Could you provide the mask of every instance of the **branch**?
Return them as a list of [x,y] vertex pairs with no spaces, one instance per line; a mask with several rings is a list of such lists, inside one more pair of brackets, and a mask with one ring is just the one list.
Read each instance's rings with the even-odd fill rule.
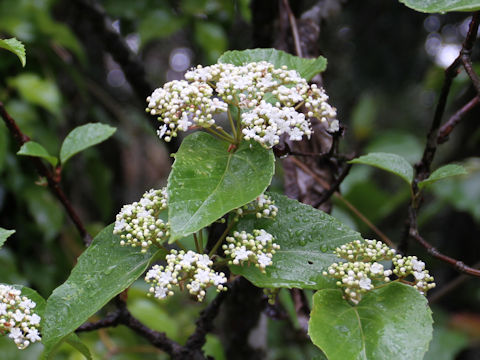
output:
[[[58,178],[54,174],[43,162],[40,158],[34,157],[29,157],[36,168],[39,175],[47,179],[48,186],[52,192],[62,204],[70,218],[74,224],[83,240],[84,244],[87,246],[91,243],[92,239],[86,230],[80,218],[67,198],[60,186]],[[9,114],[1,101],[0,104],[0,115],[3,119],[7,127],[19,146],[20,147],[31,139],[29,137],[21,132],[14,119]]]
[[444,82],[440,96],[430,130],[427,136],[427,141],[421,161],[415,167],[416,172],[412,185],[412,200],[409,207],[405,235],[404,239],[401,245],[402,250],[406,250],[408,237],[412,238],[425,248],[430,255],[448,264],[453,267],[458,271],[473,276],[480,277],[480,270],[475,269],[466,265],[460,261],[443,254],[427,241],[419,234],[417,222],[417,212],[422,202],[423,197],[417,185],[420,181],[428,177],[430,173],[430,168],[433,161],[438,143],[445,141],[448,136],[460,119],[478,103],[478,96],[473,99],[455,114],[440,128],[441,121],[453,78],[457,75],[459,66],[463,63],[465,69],[473,83],[480,96],[480,80],[471,67],[470,57],[472,48],[477,35],[480,19],[480,12],[476,12],[472,18],[468,32],[459,55],[451,65],[446,69]]
[[181,353],[182,347],[177,343],[167,337],[165,333],[161,333],[150,329],[133,316],[128,310],[124,301],[117,298],[116,305],[118,309],[107,315],[102,319],[96,322],[89,322],[85,323],[78,328],[75,332],[84,332],[96,330],[103,328],[114,327],[121,325],[125,325],[146,339],[153,345],[171,355],[177,355]]
[[[120,66],[134,92],[141,104],[145,104],[146,99],[153,92],[153,88],[146,78],[146,72],[143,64],[131,50],[121,35],[113,28],[112,23],[102,6],[95,0],[74,0],[78,6],[78,16],[84,17],[85,21],[90,22],[101,40],[106,50]],[[170,153],[176,152],[179,145],[177,139],[173,138],[171,142],[165,143]]]
[[196,327],[195,331],[188,339],[185,346],[188,352],[201,350],[206,341],[206,335],[213,330],[213,322],[217,316],[219,312],[221,306],[225,299],[228,295],[233,289],[239,281],[239,278],[236,278],[233,282],[227,285],[228,290],[220,292],[212,302],[201,312],[199,317],[196,322]]
[[442,125],[438,132],[437,137],[437,144],[442,144],[448,140],[450,134],[456,126],[463,118],[463,117],[480,103],[480,96],[476,96],[465,105],[453,115],[450,118],[444,125]]

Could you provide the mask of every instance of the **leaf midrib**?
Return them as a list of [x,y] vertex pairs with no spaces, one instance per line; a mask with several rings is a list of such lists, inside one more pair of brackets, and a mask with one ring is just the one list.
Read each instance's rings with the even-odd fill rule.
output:
[[188,228],[188,225],[193,222],[192,219],[194,219],[197,215],[199,211],[203,208],[208,201],[217,191],[220,185],[223,181],[228,171],[230,164],[231,160],[235,154],[231,153],[229,153],[226,166],[225,165],[225,170],[215,188],[210,194],[202,203],[200,206],[194,213],[190,218],[184,225],[179,232],[180,232],[186,228]]

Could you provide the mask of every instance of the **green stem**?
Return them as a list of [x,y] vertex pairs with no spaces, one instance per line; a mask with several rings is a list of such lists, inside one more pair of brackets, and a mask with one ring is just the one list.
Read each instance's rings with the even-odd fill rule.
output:
[[200,248],[196,233],[193,233],[194,240],[195,244],[195,246],[197,253],[201,254],[202,253]]
[[238,218],[238,216],[235,216],[229,224],[218,240],[215,244],[211,251],[209,253],[209,257],[210,257],[214,254],[215,254],[218,248],[221,244],[229,232],[232,228]]
[[237,139],[237,133],[235,124],[229,107],[227,111],[228,118],[231,126],[234,138]]
[[205,128],[205,130],[213,135],[218,137],[230,143],[234,142],[234,140],[231,136],[227,137],[224,135],[218,132],[211,128]]
[[296,105],[294,109],[297,110],[303,105],[304,105],[305,101],[304,101],[300,102],[300,103]]
[[203,230],[202,228],[199,232],[199,243],[201,250],[201,252],[202,254],[204,250],[203,245]]

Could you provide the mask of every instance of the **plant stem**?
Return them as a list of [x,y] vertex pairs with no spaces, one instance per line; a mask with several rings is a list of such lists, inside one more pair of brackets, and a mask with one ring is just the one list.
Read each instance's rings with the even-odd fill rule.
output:
[[222,234],[215,244],[211,251],[209,253],[209,257],[211,257],[216,252],[218,248],[221,244],[229,232],[232,228],[238,218],[238,216],[235,216],[231,221]]
[[233,119],[230,109],[230,107],[228,107],[227,113],[231,128],[232,128],[233,135],[236,140],[237,138],[237,133],[236,126]]
[[197,253],[201,254],[202,252],[200,247],[199,244],[197,237],[197,234],[195,233],[193,233],[194,240],[195,244],[195,246]]
[[233,143],[235,140],[229,136],[230,137],[227,137],[224,135],[218,132],[211,128],[205,128],[205,130],[213,135],[218,137],[230,143]]

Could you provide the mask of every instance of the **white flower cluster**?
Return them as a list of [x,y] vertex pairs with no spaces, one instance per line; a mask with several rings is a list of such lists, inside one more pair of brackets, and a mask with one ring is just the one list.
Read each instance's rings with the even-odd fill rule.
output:
[[242,132],[246,140],[252,139],[258,142],[266,148],[270,148],[278,144],[282,134],[288,134],[291,141],[300,141],[305,134],[309,139],[312,132],[310,122],[306,119],[304,114],[296,111],[293,107],[281,107],[275,106],[263,100],[258,105],[250,111],[242,113],[241,120],[243,127]]
[[177,136],[177,130],[187,131],[190,126],[194,124],[203,127],[211,127],[215,122],[213,118],[214,114],[227,111],[228,105],[216,98],[213,98],[213,90],[207,83],[197,82],[190,83],[184,80],[176,81],[166,83],[163,88],[158,88],[147,98],[148,106],[146,111],[153,115],[159,115],[158,119],[163,121],[164,125],[157,132],[160,138],[164,137],[165,141],[169,142],[171,138]]
[[[375,240],[368,240],[362,241],[356,240],[337,248],[333,253],[348,261],[343,263],[333,263],[322,275],[333,277],[338,280],[336,284],[341,287],[344,293],[344,298],[355,304],[359,303],[363,294],[370,290],[374,289],[375,284],[379,285],[391,281],[390,276],[395,275],[399,280],[407,283],[413,286],[423,294],[435,286],[434,279],[425,268],[425,264],[414,256],[403,257],[402,255],[396,254],[395,250],[380,242]],[[391,259],[393,266],[393,270],[385,270],[383,265],[378,261],[387,261]],[[411,275],[413,275],[413,283],[405,279]]]
[[146,252],[149,246],[155,243],[160,245],[169,235],[169,224],[158,217],[160,212],[167,208],[167,195],[166,188],[158,190],[150,190],[146,192],[138,202],[123,206],[119,214],[117,214],[113,234],[120,234],[121,242],[121,246],[128,245],[134,247],[141,246],[142,252]]
[[402,256],[398,255],[391,260],[394,266],[393,274],[400,278],[405,278],[409,276],[409,275],[413,275],[414,280],[412,285],[423,294],[429,290],[435,287],[434,279],[425,268],[425,262],[418,260],[416,256],[400,257]]
[[[287,134],[292,141],[301,140],[304,134],[309,138],[312,132],[309,118],[317,117],[332,132],[338,131],[339,127],[335,109],[328,104],[328,97],[323,89],[307,83],[296,70],[288,70],[286,66],[276,69],[273,64],[262,61],[238,66],[231,64],[217,64],[206,67],[199,66],[185,73],[186,81],[173,81],[165,84],[163,88],[156,89],[152,95],[147,98],[148,106],[147,111],[153,115],[159,115],[159,120],[165,122],[158,132],[160,137],[165,136],[166,141],[177,135],[177,130],[185,131],[192,123],[202,127],[211,127],[215,122],[213,114],[227,111],[229,104],[241,109],[242,134],[246,140],[254,139],[268,149],[278,143],[281,134]],[[296,110],[305,105],[307,116]]]
[[0,334],[7,334],[15,343],[19,349],[24,349],[30,344],[41,340],[39,330],[41,318],[32,311],[36,306],[35,302],[25,296],[21,296],[21,291],[10,286],[6,285],[0,285]]
[[229,256],[232,260],[229,261],[230,264],[238,265],[246,262],[255,264],[262,272],[265,272],[265,268],[270,265],[272,265],[272,258],[275,253],[280,247],[278,244],[274,243],[274,237],[269,233],[262,229],[261,230],[253,229],[253,235],[243,231],[241,232],[235,231],[233,237],[227,236],[226,239],[227,244],[224,244],[222,247],[226,256]]
[[367,262],[385,260],[391,260],[396,253],[395,250],[390,248],[385,244],[380,241],[374,240],[364,240],[363,242],[359,240],[355,240],[355,241],[342,245],[334,250],[334,253],[340,257],[345,259],[349,261],[360,261]]
[[147,273],[145,279],[148,282],[153,284],[149,290],[157,298],[161,299],[173,295],[172,287],[179,285],[181,288],[186,287],[191,295],[196,296],[198,301],[202,301],[205,296],[207,287],[215,286],[217,291],[228,290],[224,285],[227,281],[224,273],[220,272],[215,272],[211,267],[213,263],[209,258],[208,255],[196,253],[192,251],[185,252],[181,251],[173,250],[166,256],[167,266],[154,265]]
[[236,213],[241,216],[248,214],[255,213],[257,218],[273,218],[277,215],[278,209],[274,204],[274,202],[269,195],[262,194],[253,201],[236,210]]
[[377,262],[370,263],[368,262],[354,261],[356,262],[334,263],[328,268],[328,272],[323,272],[324,277],[328,275],[340,280],[336,284],[343,289],[345,298],[355,304],[359,303],[364,293],[374,288],[371,280],[375,280],[389,282],[390,280],[389,276],[392,274],[392,270],[384,270],[383,265]]

